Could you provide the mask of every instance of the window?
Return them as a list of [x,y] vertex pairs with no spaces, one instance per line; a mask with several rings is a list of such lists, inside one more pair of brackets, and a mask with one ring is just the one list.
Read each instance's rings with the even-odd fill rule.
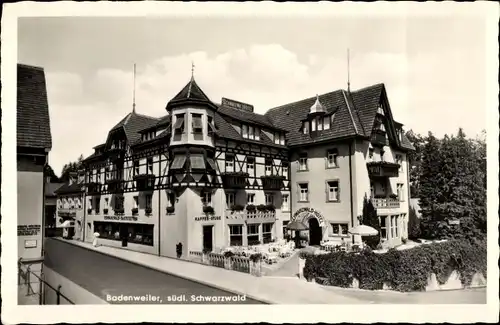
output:
[[380,233],[381,239],[387,239],[387,216],[380,216],[380,225],[381,229]]
[[253,175],[254,173],[255,161],[254,157],[247,157],[247,163],[246,161],[247,168],[247,172],[249,175]]
[[241,246],[243,245],[242,236],[243,238],[242,231],[242,225],[229,225],[230,239],[230,246]]
[[95,211],[97,215],[100,211],[100,197],[96,197],[95,200]]
[[391,216],[390,219],[390,234],[391,238],[394,238],[395,236],[395,216]]
[[177,114],[176,117],[176,121],[174,125],[174,130],[175,134],[180,134],[184,133],[184,114]]
[[380,158],[382,162],[385,161],[384,158],[385,151],[381,150],[380,153]]
[[272,167],[272,160],[268,159],[266,159],[265,162],[265,174],[266,176],[271,175],[273,174],[272,169],[273,165]]
[[105,198],[104,203],[104,208],[108,208],[109,206],[109,198]]
[[324,130],[326,130],[330,129],[330,117],[324,117],[323,124],[325,125],[323,126]]
[[248,126],[245,124],[243,124],[242,127],[242,134],[243,138],[248,138]]
[[318,131],[322,131],[323,129],[323,118],[321,117],[317,117],[317,129]]
[[274,195],[270,193],[266,193],[265,196],[265,204],[268,205],[273,205],[274,203]]
[[203,132],[202,121],[202,115],[200,114],[192,114],[192,123],[193,133],[201,133]]
[[308,183],[300,183],[298,184],[299,190],[299,202],[308,202]]
[[255,128],[254,133],[254,139],[258,141],[260,140],[260,130],[259,128]]
[[327,168],[334,168],[338,167],[338,150],[336,149],[332,149],[327,152]]
[[247,204],[254,204],[255,200],[255,195],[254,193],[250,193],[248,194],[247,195]]
[[398,154],[395,157],[396,163],[399,164],[399,172],[403,172],[403,162],[402,155]]
[[299,160],[299,171],[307,171],[308,167],[307,163],[308,163],[307,155],[308,154],[304,153],[300,155]]
[[348,234],[348,224],[346,223],[333,223],[331,224],[332,228],[332,234],[336,236],[347,236]]
[[399,237],[398,233],[399,231],[399,216],[395,215],[397,216],[394,216],[394,231],[395,237]]
[[133,199],[134,205],[133,203],[133,208],[138,208],[139,203],[137,202],[139,202],[139,198],[138,196],[134,196]]
[[203,205],[207,206],[211,206],[212,202],[211,200],[212,198],[212,193],[210,192],[202,192],[201,195],[201,197]]
[[213,134],[215,130],[213,123],[213,120],[212,116],[207,116],[208,126],[208,133],[209,135],[213,135]]
[[145,197],[146,201],[146,209],[152,209],[152,196],[151,194],[147,194]]
[[167,196],[168,206],[171,207],[175,206],[175,193],[168,193]]
[[140,171],[140,164],[139,160],[135,160],[133,163],[134,173],[134,175],[139,175]]
[[260,244],[259,237],[259,224],[248,224],[247,227],[247,237],[248,245],[256,245]]
[[124,223],[108,222],[94,221],[94,230],[100,234],[100,238],[111,240],[121,241],[120,234],[120,226],[126,227],[128,231],[128,241],[132,243],[153,246],[153,233],[154,225],[148,224]]
[[149,158],[147,158],[147,173],[149,174],[153,174],[153,158],[151,157]]
[[234,156],[230,155],[226,155],[225,162],[226,173],[227,172],[233,172],[234,170]]
[[284,211],[289,211],[289,195],[287,194],[283,194],[282,197],[282,205],[281,210]]
[[114,205],[114,210],[123,210],[124,206],[124,197],[120,196],[116,196],[115,198]]
[[333,202],[338,201],[339,201],[340,197],[339,196],[339,182],[337,181],[328,181],[327,184],[327,201]]
[[311,122],[311,132],[315,132],[316,130],[316,119],[313,119]]
[[262,226],[263,239],[263,243],[268,243],[272,241],[272,233],[273,223],[263,223]]
[[254,139],[254,130],[253,126],[249,126],[249,139]]
[[304,134],[308,134],[309,132],[309,123],[308,121],[304,121],[303,124],[302,129]]
[[226,205],[229,210],[235,203],[235,194],[233,193],[226,193]]
[[[92,209],[92,200],[91,197],[88,201],[88,209]],[[64,205],[66,205],[66,202],[64,202]]]
[[283,162],[281,163],[282,169],[282,176],[288,177],[288,162]]
[[98,171],[97,172],[97,176],[96,174],[97,179],[97,183],[100,183],[101,181],[101,170],[100,170]]
[[398,184],[397,185],[397,195],[400,202],[403,202],[404,200],[404,184],[400,183]]

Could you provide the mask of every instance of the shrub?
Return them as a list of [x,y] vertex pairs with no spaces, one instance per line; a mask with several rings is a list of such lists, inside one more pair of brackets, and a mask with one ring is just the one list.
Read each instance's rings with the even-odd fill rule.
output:
[[256,207],[258,211],[267,211],[267,206],[262,204],[261,204]]
[[377,211],[374,206],[371,200],[365,196],[363,204],[362,220],[362,224],[365,225],[370,226],[377,230],[378,234],[375,236],[365,236],[361,238],[371,249],[376,249],[380,241],[380,234],[381,228],[379,219],[377,215]]
[[225,251],[223,255],[224,255],[225,258],[229,258],[235,255],[232,251]]
[[246,210],[249,211],[254,211],[256,210],[256,206],[252,204],[250,204],[246,206]]
[[233,211],[241,211],[245,208],[241,205],[236,204],[232,206],[231,209]]
[[270,204],[268,205],[266,205],[266,211],[273,212],[274,212],[276,208],[275,207],[274,205]]
[[250,261],[255,262],[257,262],[261,260],[262,258],[262,254],[260,253],[255,253],[249,256]]
[[328,254],[313,256],[301,253],[301,257],[305,258],[304,276],[309,280],[315,278],[324,283],[335,286],[344,287],[350,287],[354,278],[358,279],[360,288],[372,290],[382,289],[384,284],[389,285],[392,289],[403,292],[410,291],[424,291],[431,273],[436,275],[438,283],[445,284],[453,270],[458,272],[462,285],[469,286],[475,273],[480,273],[486,278],[486,242],[479,240],[474,241],[460,240],[452,240],[446,242],[426,244],[410,249],[404,250],[390,249],[386,254],[376,254],[366,249],[360,253],[335,252]]
[[417,215],[415,208],[411,205],[409,209],[408,222],[408,234],[410,239],[416,239],[420,237],[421,235],[420,224],[420,220]]

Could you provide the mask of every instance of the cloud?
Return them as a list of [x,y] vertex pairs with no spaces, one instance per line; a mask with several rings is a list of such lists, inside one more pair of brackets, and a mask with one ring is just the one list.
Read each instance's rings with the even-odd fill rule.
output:
[[[137,112],[154,116],[164,116],[166,103],[188,82],[191,75],[191,63],[195,64],[195,78],[210,99],[219,103],[222,96],[253,104],[257,112],[262,113],[273,107],[337,89],[347,87],[347,58],[315,54],[313,50],[307,56],[300,56],[279,44],[256,44],[248,47],[233,49],[222,53],[214,54],[201,51],[158,58],[137,66],[136,87]],[[410,57],[402,53],[367,52],[363,53],[353,52],[351,58],[351,88],[355,89],[382,82],[386,84],[393,113],[396,120],[420,132],[434,131],[454,132],[460,124],[466,126],[466,132],[484,127],[484,121],[463,122],[463,115],[471,110],[477,94],[464,77],[472,78],[475,74],[472,67],[463,67],[462,62],[476,60],[467,53],[445,59],[432,53],[422,54]],[[48,92],[50,104],[54,145],[50,160],[56,172],[60,172],[62,165],[77,158],[80,153],[91,154],[92,147],[105,141],[108,130],[132,110],[133,73],[131,67],[130,71],[106,68],[94,71],[84,76],[65,72],[47,73]],[[459,90],[470,90],[464,93]]]

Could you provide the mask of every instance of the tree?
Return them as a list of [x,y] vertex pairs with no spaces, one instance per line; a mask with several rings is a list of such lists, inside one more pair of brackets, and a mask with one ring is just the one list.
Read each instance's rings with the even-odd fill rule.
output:
[[50,182],[52,183],[56,183],[60,182],[59,178],[57,176],[50,165],[47,164],[44,171],[45,175],[45,177],[50,177]]
[[65,182],[69,181],[70,175],[70,174],[74,172],[78,172],[78,170],[82,168],[84,158],[81,154],[76,162],[70,162],[64,165],[62,169],[61,176],[60,178],[61,182]]
[[417,215],[417,213],[414,207],[410,206],[409,210],[408,227],[408,235],[409,239],[417,239],[419,238],[421,234],[420,227],[420,221]]
[[378,231],[378,234],[375,236],[363,236],[362,239],[371,249],[376,249],[380,242],[380,230],[381,232],[380,222],[377,213],[377,211],[372,202],[370,198],[369,200],[365,194],[363,205],[363,210],[361,218],[361,223],[368,226],[372,227]]
[[414,132],[413,130],[409,130],[406,134],[406,136],[415,148],[415,151],[409,151],[407,155],[408,160],[409,164],[410,190],[410,196],[413,198],[419,198],[419,190],[421,170],[422,152],[423,147],[425,143],[425,138],[419,134]]

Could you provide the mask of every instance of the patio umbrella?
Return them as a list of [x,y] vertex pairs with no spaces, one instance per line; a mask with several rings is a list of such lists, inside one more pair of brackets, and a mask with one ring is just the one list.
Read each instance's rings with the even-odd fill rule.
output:
[[291,223],[287,225],[287,229],[290,230],[299,231],[306,230],[310,229],[306,225],[299,221],[292,221]]
[[365,225],[359,225],[355,227],[354,227],[349,230],[349,233],[353,235],[370,236],[375,236],[379,233],[378,232],[375,228]]
[[72,224],[73,223],[69,220],[67,220],[63,222],[60,227],[63,228],[65,228],[74,227],[74,223]]

